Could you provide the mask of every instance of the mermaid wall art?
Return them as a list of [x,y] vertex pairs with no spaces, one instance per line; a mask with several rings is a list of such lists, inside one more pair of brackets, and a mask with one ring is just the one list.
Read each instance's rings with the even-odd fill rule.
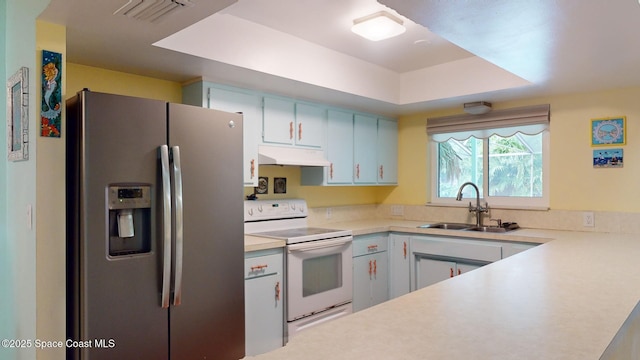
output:
[[42,92],[41,115],[41,136],[46,137],[60,137],[61,124],[62,90],[62,54],[43,50],[42,53]]

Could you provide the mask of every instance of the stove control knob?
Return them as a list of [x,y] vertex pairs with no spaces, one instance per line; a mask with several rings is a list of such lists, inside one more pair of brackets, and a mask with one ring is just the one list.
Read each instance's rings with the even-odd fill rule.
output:
[[253,216],[253,208],[249,208],[248,210],[248,214],[251,216]]

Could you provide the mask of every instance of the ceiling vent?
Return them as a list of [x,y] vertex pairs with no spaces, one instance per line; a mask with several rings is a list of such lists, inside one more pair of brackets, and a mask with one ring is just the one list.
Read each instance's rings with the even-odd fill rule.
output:
[[126,4],[114,12],[114,15],[123,15],[138,20],[152,22],[156,22],[163,19],[169,15],[185,7],[190,7],[195,4],[190,0],[129,0]]
[[482,101],[477,101],[479,102],[464,103],[464,112],[475,115],[485,114],[492,110],[492,104],[488,102]]

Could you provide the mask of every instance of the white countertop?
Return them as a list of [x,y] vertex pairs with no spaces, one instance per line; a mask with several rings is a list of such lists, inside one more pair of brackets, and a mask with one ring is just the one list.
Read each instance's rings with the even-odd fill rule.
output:
[[[568,232],[523,229],[504,237],[492,233],[490,238],[545,243],[538,247],[359,312],[311,329],[291,339],[287,346],[257,357],[261,360],[278,359],[545,359],[599,359],[640,299],[640,242],[637,235]],[[383,231],[399,231],[424,232],[414,227],[421,223],[376,220],[371,222],[338,223],[330,224],[334,229],[348,226],[358,235]]]
[[285,241],[269,238],[255,236],[249,235],[244,235],[244,248],[245,252],[264,250],[276,248],[282,248],[286,245]]

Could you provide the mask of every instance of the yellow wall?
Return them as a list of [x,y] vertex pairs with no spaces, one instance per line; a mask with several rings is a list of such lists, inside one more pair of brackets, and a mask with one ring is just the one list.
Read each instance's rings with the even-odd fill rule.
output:
[[168,101],[178,103],[182,102],[182,92],[180,83],[120,72],[71,63],[67,63],[67,98],[71,97],[84,88],[87,88],[93,91],[148,98]]
[[[639,212],[640,206],[637,188],[640,177],[640,129],[637,124],[640,119],[640,87],[587,94],[578,94],[554,98],[551,104],[552,117],[551,130],[551,204],[553,208],[574,210],[585,209],[608,211]],[[625,146],[615,146],[624,149],[624,169],[593,169],[591,158],[595,148],[591,147],[590,120],[594,118],[601,118],[622,115],[627,116],[627,142]]]
[[[65,212],[60,210],[65,205],[65,173],[64,173],[66,125],[64,109],[63,107],[61,138],[37,137],[36,171],[38,175],[36,181],[36,279],[36,333],[38,338],[56,340],[65,338],[65,226]],[[65,85],[66,68],[64,64],[66,48],[66,29],[62,26],[36,21],[37,72],[32,77],[36,84],[36,95],[32,98],[36,105],[37,113],[40,113],[41,77],[42,49],[61,53],[63,61],[62,74],[62,99],[66,98]],[[65,353],[64,348],[58,349],[37,350],[37,359],[63,359]]]
[[[591,93],[566,95],[493,104],[496,109],[548,103],[551,107],[551,136],[550,203],[552,209],[634,212],[640,212],[638,189],[640,174],[640,128],[637,123],[640,118],[640,87]],[[429,201],[429,182],[427,174],[427,138],[425,128],[427,118],[454,114],[460,110],[447,112],[427,113],[401,117],[399,121],[399,186],[380,202],[391,204],[424,204]],[[627,144],[621,147],[624,151],[625,163],[623,169],[594,169],[592,165],[593,150],[598,148],[591,147],[590,129],[591,119],[616,116],[627,116]]]
[[[281,166],[265,165],[259,167],[259,176],[268,178],[269,183],[268,194],[258,194],[259,199],[301,198],[305,199],[310,207],[338,206],[343,205],[352,205],[375,204],[380,202],[379,192],[385,194],[390,191],[391,187],[380,188],[375,186],[355,187],[342,186],[336,187],[310,186],[300,186],[300,168],[291,166]],[[274,177],[285,177],[287,180],[287,194],[273,194],[273,185]],[[246,187],[245,190],[245,195],[253,194],[253,188]]]

